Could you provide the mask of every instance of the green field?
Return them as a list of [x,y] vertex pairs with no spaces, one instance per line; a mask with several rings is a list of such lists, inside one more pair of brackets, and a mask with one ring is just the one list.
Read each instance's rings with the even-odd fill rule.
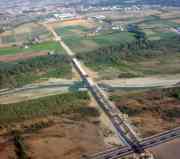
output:
[[60,46],[58,42],[48,41],[49,42],[45,42],[37,44],[30,45],[29,48],[14,47],[6,48],[0,48],[0,55],[11,55],[19,53],[27,53],[32,52],[47,51],[53,51],[59,53],[63,53],[65,52],[61,46]]
[[161,32],[155,31],[143,30],[146,34],[148,40],[155,40],[166,39],[174,37],[176,34],[175,32]]
[[171,31],[170,32],[170,28],[178,27],[180,25],[174,22],[170,20],[172,19],[167,20],[169,19],[160,19],[160,17],[156,16],[149,16],[144,18],[144,21],[140,22],[137,24],[142,31],[146,33],[147,38],[150,40],[158,40],[163,39],[170,38],[176,35],[177,34]]
[[175,23],[175,22],[167,20],[163,20],[159,19],[160,20],[149,21],[145,21],[147,22],[143,23],[144,25],[151,26],[155,28],[165,28],[172,27],[176,27],[179,25]]
[[171,18],[169,19],[162,19],[158,16],[148,16],[143,18],[145,19],[137,24],[140,25],[148,27],[157,28],[157,27],[160,28],[177,27],[178,25],[178,24],[174,22],[173,22]]
[[84,52],[92,51],[105,46],[119,45],[120,43],[124,43],[133,41],[134,39],[134,38],[133,34],[126,32],[106,32],[98,33],[97,35],[93,36],[87,36],[88,31],[89,33],[88,29],[81,26],[73,26],[69,27],[57,28],[56,31],[63,39],[67,45],[77,53]]

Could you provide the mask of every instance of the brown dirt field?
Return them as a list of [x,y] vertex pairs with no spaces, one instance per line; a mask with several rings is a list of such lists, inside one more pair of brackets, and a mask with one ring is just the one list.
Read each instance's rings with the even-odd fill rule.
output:
[[13,46],[10,44],[1,44],[0,42],[0,48],[8,48]]
[[22,33],[26,33],[31,32],[33,28],[38,28],[39,26],[39,24],[33,23],[26,23],[28,24],[24,24],[19,26],[15,28],[14,27],[14,32],[12,31],[6,31],[0,34],[0,36],[7,36],[11,35],[15,33],[17,34]]
[[175,22],[179,24],[180,24],[180,19],[177,19],[172,21]]
[[0,144],[0,158],[3,159],[17,159],[15,151],[15,147],[14,147],[13,143],[9,143],[7,144]]
[[0,62],[11,62],[19,60],[23,60],[28,59],[39,56],[47,56],[48,54],[48,52],[34,52],[30,53],[21,53],[14,55],[1,55],[0,58]]
[[76,20],[71,20],[61,22],[63,21],[61,21],[47,24],[50,26],[54,28],[63,27],[65,26],[78,25],[84,26],[90,28],[96,25],[95,24],[95,23],[91,21],[88,21],[84,19],[74,19]]
[[129,114],[129,118],[136,127],[140,130],[139,132],[141,133],[142,137],[146,137],[165,131],[179,126],[180,124],[180,118],[178,117],[167,115],[167,112],[171,112],[173,110],[177,110],[178,111],[180,107],[180,100],[176,98],[171,96],[169,92],[172,91],[173,93],[172,89],[168,88],[170,89],[155,90],[144,92],[130,94],[125,96],[121,96],[119,100],[115,102],[116,105],[123,111],[124,111]]
[[35,134],[34,134],[26,139],[25,138],[25,142],[28,147],[29,152],[28,153],[31,158],[32,159],[57,159],[55,158],[64,159],[79,159],[82,154],[92,153],[96,152],[105,148],[102,137],[99,133],[97,126],[89,122],[82,122],[66,121],[66,123],[60,123],[50,127],[42,130]]
[[34,23],[29,23],[21,25],[16,28],[15,27],[15,32],[16,34],[20,33],[24,33],[31,32],[33,28],[37,28],[40,26],[38,24]]
[[176,140],[171,141],[167,143],[160,145],[154,148],[150,149],[151,153],[152,151],[155,157],[155,159],[179,159],[180,157],[180,153],[179,149],[180,145],[180,139],[176,139]]
[[[22,136],[24,139],[24,143],[26,147],[26,152],[30,159],[80,159],[80,156],[84,154],[92,154],[103,150],[108,147],[104,142],[104,138],[99,126],[96,121],[99,119],[94,118],[90,118],[87,120],[82,121],[78,120],[73,120],[79,118],[72,115],[70,116],[56,117],[52,116],[45,118],[39,118],[25,121],[21,122],[13,123],[5,127],[7,130],[2,133],[0,139],[0,143],[2,143],[7,140],[10,136],[6,136],[7,133],[13,130],[20,132],[22,132]],[[15,148],[13,143],[8,143],[8,145],[4,144],[0,144],[0,155],[0,159],[16,159],[15,154]],[[40,129],[36,127],[38,123],[42,126]],[[38,129],[33,130],[31,128],[36,128]],[[10,156],[12,158],[7,158]]]
[[[53,117],[49,117],[48,119],[44,118],[36,119],[19,123],[14,123],[15,129],[12,125],[8,127],[9,131],[13,129],[19,131],[24,132],[24,130],[28,130],[30,128],[35,124],[42,123],[49,123],[48,127],[33,131],[32,133],[25,133],[22,137],[24,138],[24,142],[27,147],[26,151],[28,155],[31,159],[80,159],[81,155],[86,154],[91,154],[100,151],[104,150],[106,147],[101,133],[99,130],[99,125],[95,124],[93,120],[92,121],[88,120],[84,121],[77,121],[65,118]],[[15,148],[13,143],[2,144],[2,143],[11,136],[7,137],[0,137],[0,159],[16,159]]]
[[141,133],[142,137],[146,137],[157,134],[161,132],[165,131],[171,128],[173,128],[177,125],[172,126],[174,125],[170,122],[165,121],[158,116],[159,115],[155,115],[152,113],[145,113],[143,114],[142,114],[138,116],[134,117],[130,117],[130,121],[131,120],[133,124],[137,125],[139,126],[137,126],[140,133]]
[[7,31],[0,33],[0,36],[8,36],[12,35],[12,31]]

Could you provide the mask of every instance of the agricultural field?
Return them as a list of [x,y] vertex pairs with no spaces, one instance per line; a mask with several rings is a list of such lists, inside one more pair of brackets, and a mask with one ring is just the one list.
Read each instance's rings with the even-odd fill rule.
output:
[[52,36],[44,27],[37,23],[28,23],[19,26],[8,31],[6,31],[0,34],[0,45],[1,47],[5,46],[9,46],[14,44],[19,45],[25,43],[31,42],[32,41],[37,40],[41,42],[45,41],[52,40]]
[[60,46],[58,42],[50,41],[46,41],[48,42],[44,42],[35,44],[31,44],[27,45],[28,47],[13,46],[11,47],[0,48],[0,88],[9,88],[19,87],[34,82],[41,81],[45,80],[49,78],[72,78],[72,69],[69,61],[67,55],[66,57],[64,49]]
[[73,26],[68,26],[57,28],[56,31],[63,39],[68,46],[77,53],[86,52],[92,51],[102,47],[107,46],[117,45],[120,43],[124,43],[128,42],[133,41],[134,38],[132,34],[127,32],[111,31],[104,31],[96,34],[95,32],[96,28],[88,28],[83,26],[77,25],[71,25]]
[[[93,21],[97,25],[89,25],[89,28],[85,25],[80,25],[79,23],[64,25],[55,28],[57,33],[62,37],[65,42],[73,51],[77,53],[77,56],[83,63],[94,71],[99,73],[99,78],[103,79],[116,78],[125,78],[150,76],[154,75],[163,74],[176,74],[180,73],[179,66],[179,62],[178,38],[177,33],[171,29],[179,26],[179,24],[170,19],[161,19],[161,12],[152,13],[154,14],[145,15],[140,19],[142,20],[132,23],[137,25],[138,29],[145,35],[146,42],[142,48],[137,48],[140,46],[135,46],[138,42],[136,33],[128,32],[128,24],[131,24],[132,21],[128,18],[123,20],[123,22],[127,21],[127,23],[122,23],[122,20],[112,19],[116,17],[110,16],[110,12],[106,14],[107,20],[111,21],[112,25],[117,24],[123,24],[124,31],[112,30],[109,23],[107,24],[106,20],[101,22],[97,21]],[[104,28],[100,31],[95,33],[95,30],[100,27]],[[152,49],[150,45],[157,45],[158,41],[161,46],[156,46]],[[176,61],[172,64],[169,59]],[[123,14],[119,12],[116,16]],[[93,16],[88,13],[89,14],[85,16]],[[173,55],[169,54],[174,51]],[[166,48],[168,44],[169,48]]]
[[57,42],[52,41],[48,41],[46,42],[35,44],[26,45],[29,47],[27,48],[23,47],[25,46],[19,47],[18,46],[8,47],[0,48],[0,58],[3,55],[14,55],[20,53],[24,53],[24,55],[27,53],[38,52],[42,51],[49,52],[61,53],[65,53],[63,49]]
[[160,16],[148,16],[150,17],[145,17],[144,20],[138,23],[137,23],[139,27],[146,35],[149,40],[158,40],[168,38],[175,36],[176,33],[172,31],[172,27],[173,28],[179,27],[179,24],[175,21],[171,19],[161,19]]
[[144,90],[137,90],[131,91],[124,93],[123,94],[117,91],[110,93],[110,98],[120,110],[122,112],[128,115],[133,124],[138,128],[142,137],[146,137],[165,131],[173,128],[178,127],[180,119],[180,89],[178,86],[175,88],[165,88],[157,89],[159,88]]

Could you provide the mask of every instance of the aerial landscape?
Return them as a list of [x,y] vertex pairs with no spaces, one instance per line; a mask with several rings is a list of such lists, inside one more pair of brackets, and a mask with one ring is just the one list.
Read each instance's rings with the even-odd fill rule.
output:
[[180,159],[180,30],[180,0],[67,0],[10,0],[0,0],[0,7],[0,159]]

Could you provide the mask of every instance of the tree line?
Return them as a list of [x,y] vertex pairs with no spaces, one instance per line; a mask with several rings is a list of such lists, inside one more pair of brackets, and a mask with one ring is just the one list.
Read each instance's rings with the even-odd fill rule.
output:
[[104,47],[97,49],[97,50],[85,53],[81,53],[77,55],[77,59],[78,58],[84,61],[87,65],[92,66],[103,64],[104,65],[118,65],[123,59],[127,60],[132,59],[138,56],[147,58],[165,54],[169,54],[176,53],[180,52],[180,44],[179,46],[180,41],[180,37],[176,36],[168,39],[162,39],[154,41],[149,41],[143,33],[143,35],[139,33],[139,32],[135,34],[136,39],[132,42],[128,42],[124,44],[121,43],[121,44]]
[[47,76],[50,74],[57,76],[59,75],[61,77],[65,76],[71,73],[71,67],[69,58],[65,55],[61,55],[55,54],[56,55],[51,55],[39,57],[35,57],[31,59],[17,61],[15,62],[10,62],[4,63],[6,62],[0,62],[0,88],[12,87],[16,87],[40,78],[46,76],[43,76],[43,74]]

